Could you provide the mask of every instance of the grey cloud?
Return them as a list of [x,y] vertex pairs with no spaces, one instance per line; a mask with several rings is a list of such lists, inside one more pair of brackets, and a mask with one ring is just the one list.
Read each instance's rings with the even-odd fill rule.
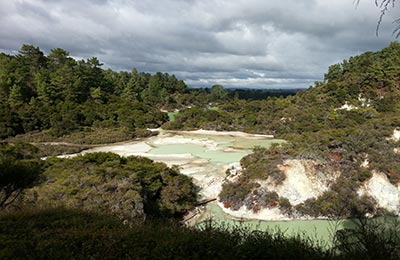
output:
[[15,53],[23,43],[38,45],[47,53],[53,48],[60,47],[69,51],[72,56],[83,58],[96,56],[109,68],[120,70],[130,70],[133,66],[142,71],[154,72],[161,71],[175,74],[192,86],[206,86],[214,84],[224,84],[231,87],[307,87],[317,80],[321,80],[329,65],[365,51],[382,49],[392,40],[393,21],[396,17],[395,12],[389,12],[382,23],[379,39],[374,34],[379,11],[371,1],[362,1],[356,10],[352,0],[338,0],[334,1],[316,0],[301,1],[289,0],[274,1],[270,0],[166,0],[162,1],[148,0],[62,0],[58,1],[44,0],[0,1],[0,50],[10,53]]

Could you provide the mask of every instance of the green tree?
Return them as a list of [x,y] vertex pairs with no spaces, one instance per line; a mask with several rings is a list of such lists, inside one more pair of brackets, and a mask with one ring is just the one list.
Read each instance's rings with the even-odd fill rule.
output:
[[48,56],[48,58],[50,69],[54,70],[63,66],[72,59],[71,57],[70,59],[69,54],[67,51],[60,48],[54,48],[56,49],[52,49],[51,52]]
[[43,53],[39,48],[32,45],[26,45],[24,44],[21,48],[19,52],[20,57],[22,56],[26,61],[29,65],[32,70],[36,71],[44,67],[46,67],[46,64],[47,60]]
[[43,69],[47,68],[47,59],[39,48],[32,45],[23,45],[20,50],[18,55],[16,57],[16,81],[15,83],[21,86],[25,97],[32,95],[36,95],[37,91],[37,87],[35,83],[35,74]]
[[228,94],[228,91],[221,85],[215,85],[211,87],[211,99],[214,101],[223,101],[227,98]]
[[34,155],[38,151],[32,145],[18,145],[14,146],[6,145],[2,145],[0,151],[0,208],[3,209],[13,203],[24,190],[30,187],[38,180],[39,176],[42,172],[42,163],[40,159]]
[[138,78],[136,73],[134,74],[133,74],[127,83],[126,83],[122,93],[122,96],[126,101],[131,102],[137,101],[139,97],[138,97],[141,90],[141,87],[139,82],[139,78]]
[[0,138],[5,138],[9,136],[12,136],[16,134],[21,132],[19,121],[19,119],[17,115],[14,111],[11,111],[11,109],[9,105],[5,102],[0,102]]
[[17,108],[23,105],[24,101],[24,97],[22,92],[22,88],[18,85],[15,85],[15,83],[12,88],[10,90],[10,94],[8,100],[8,104],[13,108]]
[[164,97],[166,97],[167,93],[165,88],[164,86],[163,77],[162,73],[158,72],[156,74],[151,76],[149,80],[148,86],[141,93],[141,97],[146,103],[153,104],[157,104],[161,102]]
[[80,92],[79,88],[80,88],[78,76],[76,72],[76,62],[72,59],[67,61],[63,64],[59,64],[61,65],[54,66],[54,70],[50,71],[49,79],[50,83],[49,89],[54,91],[59,94],[54,98],[60,99],[58,101],[62,100],[69,101],[78,101],[80,97]]
[[8,97],[10,88],[13,84],[13,77],[12,72],[13,70],[12,65],[13,61],[14,63],[15,57],[2,53],[0,53],[0,102],[4,102]]

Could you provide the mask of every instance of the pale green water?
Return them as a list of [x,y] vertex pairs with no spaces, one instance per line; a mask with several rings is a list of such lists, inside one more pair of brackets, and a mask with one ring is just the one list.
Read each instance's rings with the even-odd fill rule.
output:
[[[204,225],[207,221],[211,219],[213,224],[220,226],[236,227],[237,226],[247,228],[251,230],[268,231],[273,233],[276,232],[283,232],[284,235],[290,237],[300,235],[302,239],[310,239],[315,244],[328,248],[333,247],[333,237],[337,231],[345,228],[348,229],[352,229],[357,227],[358,220],[345,219],[333,220],[300,220],[278,221],[246,220],[241,220],[235,219],[223,212],[221,208],[215,204],[211,203],[206,206],[208,214],[208,216],[203,216],[198,225]],[[371,224],[374,223],[383,224],[381,227],[391,228],[389,229],[399,230],[400,224],[400,217],[380,217],[368,220]],[[209,214],[213,217],[208,218]]]
[[337,230],[343,229],[344,227],[348,228],[354,225],[350,220],[300,220],[278,221],[247,220],[235,219],[223,212],[221,208],[215,204],[210,203],[206,206],[208,214],[202,221],[200,225],[204,224],[207,220],[209,215],[212,215],[211,219],[216,225],[235,226],[239,226],[247,228],[251,230],[269,231],[274,232],[281,231],[287,236],[292,236],[301,235],[302,237],[306,236],[314,242],[327,244],[327,246],[331,245],[333,236]]
[[167,144],[155,148],[149,151],[150,154],[190,154],[196,157],[207,159],[212,163],[215,162],[228,163],[237,162],[251,151],[233,151],[213,150],[209,150],[205,147],[200,145],[194,144]]
[[[177,144],[168,144],[158,145],[147,153],[152,154],[190,154],[196,157],[207,159],[212,163],[228,163],[239,162],[241,158],[251,153],[252,149],[257,146],[268,148],[275,143],[282,143],[286,141],[279,139],[254,139],[242,137],[226,135],[222,135],[220,136],[216,135],[206,138],[202,135],[200,135],[201,141],[212,141],[217,144],[216,149],[210,149],[204,144],[181,143]],[[199,135],[193,134],[187,134],[187,137],[194,139],[199,139]]]
[[[238,136],[228,135],[200,135],[192,133],[187,133],[184,137],[206,142],[214,142],[216,145],[215,149],[211,149],[207,148],[206,144],[181,143],[177,144],[170,144],[156,145],[156,147],[152,149],[147,153],[152,154],[190,154],[199,158],[208,159],[212,163],[228,163],[239,162],[241,158],[251,153],[251,151],[255,146],[259,146],[267,148],[276,143],[281,143],[286,141],[279,139],[255,138],[249,138]],[[178,112],[169,112],[173,114]]]
[[215,110],[215,111],[219,110],[219,108],[214,106],[207,106],[207,109],[211,110]]
[[151,150],[150,153],[157,154],[181,154],[194,153],[199,154],[197,153],[202,153],[206,148],[202,146],[194,144],[167,144],[165,145],[161,145]]
[[174,121],[175,117],[179,112],[168,112],[167,115],[168,113],[169,121]]

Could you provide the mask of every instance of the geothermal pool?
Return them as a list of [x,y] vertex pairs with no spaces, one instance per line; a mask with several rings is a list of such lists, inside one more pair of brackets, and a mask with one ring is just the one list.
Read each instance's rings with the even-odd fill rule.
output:
[[[84,151],[81,153],[98,152],[113,152],[123,156],[137,155],[147,157],[156,161],[163,162],[170,166],[175,165],[179,166],[181,173],[192,177],[195,184],[200,187],[200,199],[214,198],[218,196],[228,168],[239,165],[240,159],[250,153],[255,146],[268,147],[275,143],[281,143],[285,140],[274,139],[270,136],[254,135],[237,132],[220,132],[199,130],[195,131],[170,131],[160,130],[159,135],[135,141],[103,146]],[[314,240],[329,241],[332,233],[339,228],[349,224],[349,221],[304,220],[272,221],[253,219],[247,219],[244,213],[240,219],[227,214],[215,201],[197,210],[198,214],[191,220],[190,224],[195,225],[211,219],[217,223],[243,225],[251,229],[264,230],[274,230],[279,229],[288,235],[305,234]]]

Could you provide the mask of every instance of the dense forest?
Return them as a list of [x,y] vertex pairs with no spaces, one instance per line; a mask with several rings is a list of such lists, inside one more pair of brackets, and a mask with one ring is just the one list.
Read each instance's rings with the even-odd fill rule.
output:
[[87,127],[108,128],[125,128],[129,130],[142,129],[149,127],[158,127],[167,120],[167,116],[159,111],[160,107],[167,106],[169,102],[178,102],[180,96],[173,96],[174,93],[183,92],[187,90],[186,84],[167,74],[152,75],[145,73],[139,73],[135,70],[128,72],[117,72],[101,69],[101,65],[97,58],[77,61],[70,57],[67,51],[60,49],[53,49],[49,55],[45,56],[39,48],[29,45],[23,45],[18,55],[12,56],[1,53],[0,60],[0,89],[1,107],[0,111],[1,125],[0,138],[34,131],[49,130],[50,135],[59,136]]

